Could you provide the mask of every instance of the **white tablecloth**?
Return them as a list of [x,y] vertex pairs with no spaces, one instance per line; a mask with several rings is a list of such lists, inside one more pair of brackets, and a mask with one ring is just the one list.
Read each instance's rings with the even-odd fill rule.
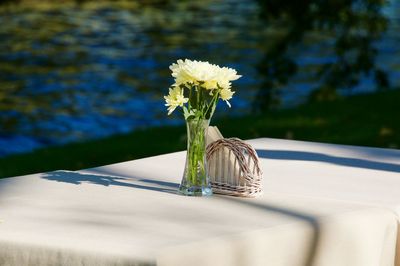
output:
[[398,213],[400,209],[400,151],[271,139],[258,139],[250,141],[259,152],[264,172],[264,195],[256,199],[238,199],[230,197],[193,198],[176,195],[184,164],[184,152],[175,153],[75,172],[61,171],[4,179],[0,181],[0,265],[153,265],[274,265],[279,266],[307,265],[338,266],[345,265],[358,266],[394,265],[396,240],[398,229]]

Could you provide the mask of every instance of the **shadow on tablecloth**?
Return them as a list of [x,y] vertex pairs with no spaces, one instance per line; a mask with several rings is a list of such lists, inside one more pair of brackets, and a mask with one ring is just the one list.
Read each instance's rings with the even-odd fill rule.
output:
[[154,191],[168,193],[177,194],[177,190],[179,186],[179,184],[168,182],[139,178],[117,176],[94,174],[89,174],[70,171],[61,170],[52,172],[45,173],[40,177],[49,180],[68,183],[78,185],[85,183],[100,185],[105,186],[120,186]]
[[400,173],[400,164],[397,164],[381,162],[364,159],[343,157],[334,156],[321,153],[310,152],[300,151],[276,150],[257,150],[258,156],[261,158],[273,159],[290,160],[315,161],[324,162],[344,166],[376,170],[393,172]]

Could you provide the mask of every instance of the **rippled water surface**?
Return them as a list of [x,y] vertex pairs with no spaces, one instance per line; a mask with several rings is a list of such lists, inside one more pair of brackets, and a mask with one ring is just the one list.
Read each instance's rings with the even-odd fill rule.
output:
[[[244,76],[234,84],[237,91],[229,114],[241,114],[250,111],[255,96],[263,84],[263,74],[258,66],[265,55],[268,44],[279,38],[280,31],[260,18],[260,9],[257,2],[231,0],[227,1],[175,1],[171,4],[138,4],[126,2],[91,2],[80,5],[76,4],[0,7],[0,157],[12,153],[29,151],[39,147],[108,136],[113,134],[129,132],[137,128],[158,125],[181,123],[180,116],[167,117],[162,98],[172,81],[168,67],[170,63],[180,58],[188,58],[210,61],[235,68]],[[333,36],[323,31],[314,31],[307,34],[303,42],[290,47],[289,52],[298,66],[298,71],[283,88],[281,95],[284,106],[302,102],[318,82],[313,69],[327,62],[335,61],[335,55],[330,52]],[[392,84],[396,84],[399,74],[399,41],[400,5],[392,2],[382,13],[389,22],[389,27],[375,44],[378,51],[376,62],[386,71]],[[366,74],[352,92],[371,90],[376,87]],[[228,108],[221,104],[217,113],[226,115]]]

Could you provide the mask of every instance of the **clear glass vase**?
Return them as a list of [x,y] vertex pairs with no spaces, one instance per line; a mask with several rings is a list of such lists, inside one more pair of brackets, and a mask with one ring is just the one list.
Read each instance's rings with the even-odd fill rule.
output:
[[187,133],[187,152],[184,172],[181,184],[179,190],[181,194],[189,196],[208,196],[212,195],[212,192],[206,165],[206,143],[209,120],[199,119],[191,119],[186,121]]

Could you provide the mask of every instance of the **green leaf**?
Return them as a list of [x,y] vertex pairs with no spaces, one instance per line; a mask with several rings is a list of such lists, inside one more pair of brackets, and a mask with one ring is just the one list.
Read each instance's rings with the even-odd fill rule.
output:
[[183,106],[183,108],[184,116],[185,120],[189,120],[194,118],[195,117],[194,112],[195,111],[191,110],[189,111],[186,106]]

